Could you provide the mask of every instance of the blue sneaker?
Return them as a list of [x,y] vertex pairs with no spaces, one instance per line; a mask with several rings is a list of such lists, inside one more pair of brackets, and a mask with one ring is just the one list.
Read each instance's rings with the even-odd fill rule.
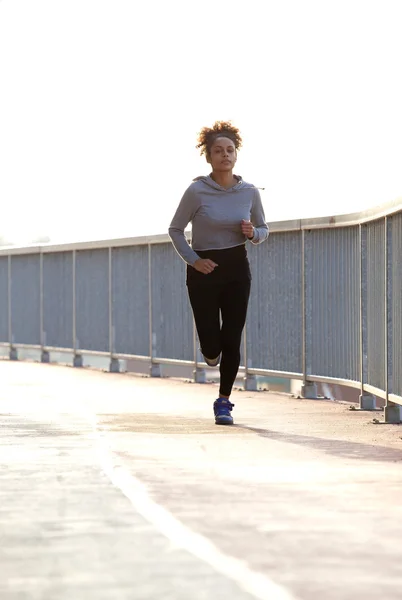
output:
[[214,403],[213,407],[214,411],[215,419],[215,423],[221,425],[233,425],[233,418],[231,414],[230,415],[231,411],[234,406],[228,399],[224,398],[218,398]]

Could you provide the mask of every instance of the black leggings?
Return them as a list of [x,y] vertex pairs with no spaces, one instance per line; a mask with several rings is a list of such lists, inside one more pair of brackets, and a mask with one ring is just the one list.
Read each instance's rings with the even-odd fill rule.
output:
[[251,283],[249,264],[244,246],[231,249],[198,253],[203,258],[211,258],[219,265],[211,275],[202,275],[189,266],[187,278],[187,286],[201,348],[203,355],[212,359],[222,353],[220,365],[220,395],[230,396],[237,375],[240,362],[240,352],[241,338],[246,319]]

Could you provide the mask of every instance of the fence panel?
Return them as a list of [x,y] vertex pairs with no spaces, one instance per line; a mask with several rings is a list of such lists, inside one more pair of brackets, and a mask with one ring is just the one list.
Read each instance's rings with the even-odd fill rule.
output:
[[40,324],[40,254],[28,254],[26,255],[13,255],[11,258],[11,302],[12,308],[11,312],[12,342],[18,344],[41,345]]
[[109,249],[97,249],[95,250],[81,250],[76,253],[76,324],[77,348],[93,351],[109,352]]
[[386,273],[385,266],[385,222],[383,219],[366,224],[367,232],[367,383],[385,391],[386,380],[385,363],[386,358],[385,351],[385,313],[386,309],[385,282]]
[[8,256],[0,256],[0,343],[5,343],[9,342],[9,330],[8,307]]
[[301,296],[302,286],[301,233],[297,232],[272,233],[266,242],[258,246],[247,246],[253,280],[247,322],[247,361],[249,367],[302,373],[302,311]]
[[43,325],[44,333],[43,338],[45,346],[50,346],[64,348],[73,348],[73,252],[56,252],[43,255]]
[[392,326],[393,338],[392,342],[393,360],[393,369],[392,392],[402,397],[402,213],[392,216]]
[[149,280],[148,257],[148,246],[133,246],[113,249],[112,260],[112,294],[113,352],[120,354],[128,354],[146,356],[150,356],[149,325]]
[[309,374],[359,381],[360,377],[360,254],[359,227],[354,227],[305,231],[305,246],[306,260],[305,265],[306,287],[306,350],[308,370]]
[[185,282],[185,264],[177,254],[171,243],[155,244],[151,248],[152,312],[152,329],[155,346],[155,352],[156,356],[182,360],[194,360],[193,339],[193,320]]

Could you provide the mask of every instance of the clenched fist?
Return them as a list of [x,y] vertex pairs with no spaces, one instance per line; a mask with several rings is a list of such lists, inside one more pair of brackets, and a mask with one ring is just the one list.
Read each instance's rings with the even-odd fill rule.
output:
[[241,223],[241,228],[242,232],[247,238],[252,239],[254,236],[254,228],[251,222],[246,220],[242,220]]
[[197,259],[193,265],[193,266],[196,270],[204,274],[210,274],[218,265],[213,261],[209,259]]

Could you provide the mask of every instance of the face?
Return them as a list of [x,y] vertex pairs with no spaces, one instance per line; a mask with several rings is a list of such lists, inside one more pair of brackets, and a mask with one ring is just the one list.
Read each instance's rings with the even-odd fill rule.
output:
[[234,167],[237,158],[237,154],[234,142],[230,139],[226,137],[217,137],[215,140],[210,150],[207,160],[211,165],[214,171],[219,171],[224,172],[231,171]]

